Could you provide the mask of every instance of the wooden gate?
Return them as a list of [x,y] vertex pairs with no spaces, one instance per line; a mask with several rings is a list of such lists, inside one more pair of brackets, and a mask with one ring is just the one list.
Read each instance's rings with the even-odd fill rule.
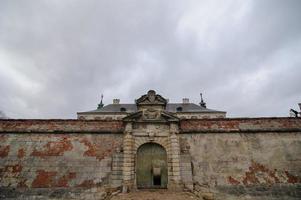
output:
[[137,178],[137,187],[140,188],[167,188],[167,181],[168,177],[167,172],[167,154],[165,150],[161,145],[154,143],[146,143],[139,147],[137,154],[136,176]]

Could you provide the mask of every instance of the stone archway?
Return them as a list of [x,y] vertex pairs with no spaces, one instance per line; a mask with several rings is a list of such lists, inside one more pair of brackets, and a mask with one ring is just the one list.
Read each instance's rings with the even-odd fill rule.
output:
[[167,188],[168,179],[167,160],[167,153],[164,147],[156,143],[149,142],[151,143],[146,143],[140,146],[137,151],[136,177],[137,184],[137,188]]

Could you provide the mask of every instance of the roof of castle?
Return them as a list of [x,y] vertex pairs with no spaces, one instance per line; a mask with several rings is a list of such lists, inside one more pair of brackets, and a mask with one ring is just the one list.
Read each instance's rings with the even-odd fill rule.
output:
[[[211,109],[206,108],[202,106],[192,103],[167,103],[166,106],[166,111],[174,113],[189,112],[202,113],[200,112],[209,113],[207,112],[214,113],[226,113],[223,111],[219,111]],[[99,109],[89,111],[85,112],[79,112],[79,114],[98,113],[119,113],[117,112],[124,113],[130,113],[137,112],[137,105],[135,104],[109,104]]]

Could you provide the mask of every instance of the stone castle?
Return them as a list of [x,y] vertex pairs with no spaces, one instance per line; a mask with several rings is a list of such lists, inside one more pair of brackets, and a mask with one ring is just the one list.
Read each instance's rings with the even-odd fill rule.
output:
[[237,199],[244,195],[249,199],[301,199],[301,118],[226,118],[226,112],[208,109],[204,101],[199,104],[189,103],[189,99],[183,99],[183,103],[172,103],[151,89],[144,95],[137,99],[134,104],[121,104],[117,98],[111,104],[104,106],[101,101],[96,110],[85,112],[78,112],[78,120],[22,120],[6,119],[0,120],[0,199],[104,199],[114,191],[128,192],[144,189],[166,189],[170,191],[189,191],[204,199]]

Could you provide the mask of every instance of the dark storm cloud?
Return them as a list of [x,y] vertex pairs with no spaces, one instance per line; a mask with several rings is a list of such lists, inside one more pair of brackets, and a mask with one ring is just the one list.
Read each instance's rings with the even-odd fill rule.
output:
[[94,109],[99,100],[101,92],[105,94],[105,103],[111,103],[111,98],[121,98],[122,102],[131,102],[149,89],[154,89],[173,102],[180,101],[182,97],[190,97],[193,102],[199,102],[199,92],[204,91],[208,107],[228,111],[228,116],[287,116],[290,107],[296,107],[301,100],[300,83],[301,65],[301,37],[300,12],[301,4],[299,0],[277,1],[242,1],[234,0],[225,2],[215,1],[187,1],[183,2],[167,1],[31,1],[23,2],[10,0],[0,2],[0,107],[9,117],[24,118],[64,118],[75,117],[75,112]]

